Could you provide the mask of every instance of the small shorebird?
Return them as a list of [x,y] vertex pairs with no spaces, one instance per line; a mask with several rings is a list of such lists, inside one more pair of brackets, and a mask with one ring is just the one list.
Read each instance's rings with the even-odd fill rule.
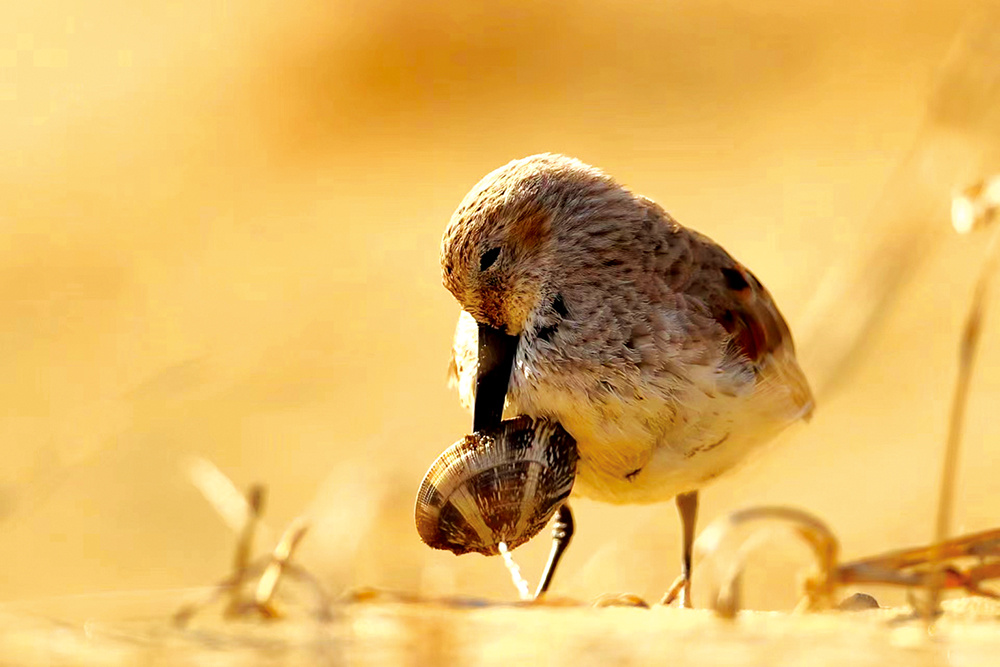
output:
[[[451,371],[463,403],[474,412],[474,431],[497,425],[504,411],[558,421],[578,443],[579,457],[575,494],[610,503],[650,503],[676,498],[684,535],[682,573],[663,600],[690,606],[691,554],[699,488],[731,468],[791,423],[810,416],[814,399],[795,358],[791,334],[769,293],[751,272],[708,237],[680,225],[656,203],[625,188],[598,169],[562,155],[541,154],[511,162],[484,177],[457,208],[442,238],[441,257],[444,284],[463,307],[456,332]],[[545,591],[569,534],[556,546],[539,590]],[[560,514],[566,533],[571,532],[572,518],[567,507]]]

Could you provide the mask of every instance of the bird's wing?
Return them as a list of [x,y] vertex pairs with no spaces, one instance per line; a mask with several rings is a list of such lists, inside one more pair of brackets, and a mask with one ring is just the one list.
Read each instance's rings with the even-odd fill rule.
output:
[[729,335],[729,353],[748,360],[760,382],[780,386],[791,398],[794,410],[803,418],[808,418],[812,411],[813,399],[808,383],[797,362],[791,332],[770,294],[756,276],[719,246],[708,238],[696,233],[692,248],[692,258],[703,269],[692,273],[692,279],[685,292],[703,303],[711,316]]
[[752,368],[758,381],[788,396],[790,403],[788,410],[791,415],[807,418],[812,411],[813,399],[808,383],[797,362],[791,332],[770,294],[756,276],[711,239],[695,231],[683,227],[651,199],[642,198],[649,216],[660,219],[670,229],[673,239],[663,251],[673,254],[672,261],[688,265],[682,270],[673,270],[670,289],[700,303],[706,315],[718,323],[728,337],[727,357],[742,360]]

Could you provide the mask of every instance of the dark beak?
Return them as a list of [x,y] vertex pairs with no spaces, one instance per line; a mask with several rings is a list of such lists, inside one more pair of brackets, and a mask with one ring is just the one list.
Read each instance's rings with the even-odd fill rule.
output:
[[478,329],[478,369],[474,409],[473,431],[478,431],[498,425],[501,420],[509,382],[519,340],[519,336],[512,336],[490,326],[480,323]]

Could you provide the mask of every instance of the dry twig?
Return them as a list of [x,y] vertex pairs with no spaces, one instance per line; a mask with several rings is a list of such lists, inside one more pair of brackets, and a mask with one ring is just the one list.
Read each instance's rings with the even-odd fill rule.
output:
[[[272,554],[251,562],[253,539],[263,511],[264,488],[255,484],[247,494],[248,513],[245,525],[241,529],[235,552],[233,573],[217,585],[205,599],[184,606],[175,613],[174,622],[181,626],[186,625],[193,616],[227,594],[229,598],[224,614],[227,618],[239,618],[253,616],[269,620],[283,617],[274,602],[275,594],[281,581],[290,577],[307,585],[316,599],[316,617],[323,622],[330,620],[332,601],[318,580],[309,572],[291,561],[295,552],[308,530],[308,524],[300,518],[293,521],[283,534]],[[259,575],[255,593],[251,598],[244,597],[244,587]]]

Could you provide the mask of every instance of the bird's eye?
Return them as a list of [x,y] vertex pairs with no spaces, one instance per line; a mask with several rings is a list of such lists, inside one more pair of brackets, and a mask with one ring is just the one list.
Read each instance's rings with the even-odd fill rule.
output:
[[497,247],[488,250],[481,255],[480,262],[480,270],[484,271],[491,267],[497,260],[501,251],[501,247]]

